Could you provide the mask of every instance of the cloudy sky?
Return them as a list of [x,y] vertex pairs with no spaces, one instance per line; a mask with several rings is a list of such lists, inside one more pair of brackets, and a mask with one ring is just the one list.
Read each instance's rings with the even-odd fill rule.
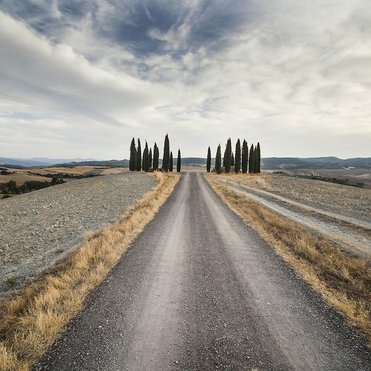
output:
[[183,156],[206,156],[207,145],[211,145],[213,150],[230,136],[234,142],[238,137],[247,139],[248,143],[260,141],[263,156],[316,156],[333,155],[341,157],[371,156],[371,0],[74,0],[0,0],[0,157],[27,157],[119,159],[128,157],[130,140],[133,136],[163,145],[163,137],[168,132],[174,152],[180,146]]

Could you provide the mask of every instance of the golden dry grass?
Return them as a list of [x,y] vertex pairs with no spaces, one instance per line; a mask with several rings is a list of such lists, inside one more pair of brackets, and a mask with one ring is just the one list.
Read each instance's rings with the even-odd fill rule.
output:
[[53,343],[62,329],[83,307],[84,300],[90,291],[103,280],[125,251],[129,245],[145,226],[154,216],[170,194],[179,180],[179,176],[171,174],[154,173],[158,183],[153,189],[127,210],[120,220],[102,230],[90,235],[80,248],[38,280],[29,286],[15,297],[2,304],[0,310],[1,317],[0,326],[0,370],[4,371],[17,370],[28,370],[32,364],[36,362]]
[[317,291],[321,293],[325,300],[340,312],[354,325],[364,332],[371,345],[371,271],[369,262],[345,255],[334,242],[330,241],[311,233],[303,227],[286,219],[278,214],[221,185],[215,177],[209,175],[208,181],[215,190],[229,206],[233,210],[248,224],[254,228],[269,244],[273,246],[280,256],[287,262]]

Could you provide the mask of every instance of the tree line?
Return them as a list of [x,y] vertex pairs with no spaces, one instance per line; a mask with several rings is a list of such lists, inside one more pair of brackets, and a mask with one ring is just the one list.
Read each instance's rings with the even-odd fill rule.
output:
[[[154,143],[153,152],[151,147],[150,149],[146,140],[145,145],[143,153],[141,147],[141,142],[139,138],[135,141],[134,137],[131,142],[130,148],[129,171],[140,171],[142,170],[146,172],[151,171],[159,171],[172,172],[173,170],[174,161],[172,152],[170,149],[170,143],[169,138],[167,133],[164,140],[164,146],[162,162],[162,166],[160,169],[159,154],[159,149],[156,143]],[[176,168],[177,172],[181,172],[181,152],[178,148],[177,161],[177,166]]]
[[[240,139],[237,140],[235,147],[235,151],[233,154],[231,138],[228,138],[225,148],[223,159],[221,153],[221,145],[219,144],[217,148],[215,160],[215,170],[219,175],[224,170],[225,173],[230,173],[232,167],[235,173],[260,173],[261,161],[261,151],[259,141],[255,147],[252,143],[249,150],[246,140],[243,140],[242,148],[241,145]],[[207,157],[207,164],[206,168],[207,172],[211,172],[211,150],[208,146]]]

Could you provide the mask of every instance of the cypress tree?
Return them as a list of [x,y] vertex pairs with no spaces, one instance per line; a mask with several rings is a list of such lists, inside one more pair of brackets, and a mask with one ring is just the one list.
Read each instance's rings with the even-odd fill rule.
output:
[[141,145],[139,137],[138,139],[137,153],[136,162],[136,170],[139,171],[141,170],[142,163],[141,158]]
[[249,150],[248,147],[246,140],[243,141],[242,150],[242,173],[246,173],[247,172],[248,160],[248,154]]
[[226,146],[223,157],[223,168],[225,169],[226,164],[227,150],[227,146]]
[[211,151],[210,147],[208,147],[207,160],[207,172],[210,172],[211,166]]
[[232,150],[231,155],[231,167],[235,166],[235,158]]
[[130,152],[129,169],[131,171],[135,171],[136,169],[136,160],[137,152],[135,143],[135,139],[133,138],[131,142],[130,148]]
[[152,157],[153,159],[152,152],[152,148],[150,148],[149,151],[149,155],[148,159],[149,169],[152,168]]
[[142,168],[145,172],[148,172],[149,168],[149,156],[148,145],[146,141],[144,152],[143,150]]
[[154,146],[153,157],[153,168],[154,170],[158,170],[159,164],[159,150],[157,145],[155,142]]
[[256,161],[257,163],[257,167],[256,172],[258,173],[262,172],[260,171],[261,163],[261,154],[260,145],[258,141],[257,146],[257,154],[256,158],[257,157]]
[[221,163],[221,150],[220,143],[217,148],[216,156],[215,169],[218,175],[219,174],[222,172]]
[[227,142],[225,154],[225,172],[228,173],[229,173],[231,168],[232,154],[232,150],[231,139],[229,138]]
[[236,143],[235,154],[235,173],[239,173],[241,168],[241,149],[240,140],[238,139]]
[[251,144],[249,158],[249,173],[253,173],[254,171],[254,148],[253,144]]
[[177,164],[177,172],[180,172],[181,170],[181,153],[180,149],[178,149]]
[[169,170],[170,151],[170,148],[168,134],[166,134],[164,144],[163,160],[163,164],[162,166],[165,172],[168,172]]
[[173,156],[172,152],[170,152],[169,163],[169,171],[172,172],[173,170]]

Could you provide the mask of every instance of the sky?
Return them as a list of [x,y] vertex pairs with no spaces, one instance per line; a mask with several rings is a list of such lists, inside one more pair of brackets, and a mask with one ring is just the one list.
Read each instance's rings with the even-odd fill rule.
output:
[[138,137],[152,145],[156,141],[162,151],[164,135],[168,132],[173,153],[180,147],[183,156],[205,156],[209,145],[214,155],[219,142],[223,148],[228,137],[246,139],[249,144],[260,141],[263,157],[279,156],[314,157],[318,156],[359,157],[371,156],[371,0],[61,0],[0,0],[0,157],[30,157],[116,159],[128,158],[131,138]]

